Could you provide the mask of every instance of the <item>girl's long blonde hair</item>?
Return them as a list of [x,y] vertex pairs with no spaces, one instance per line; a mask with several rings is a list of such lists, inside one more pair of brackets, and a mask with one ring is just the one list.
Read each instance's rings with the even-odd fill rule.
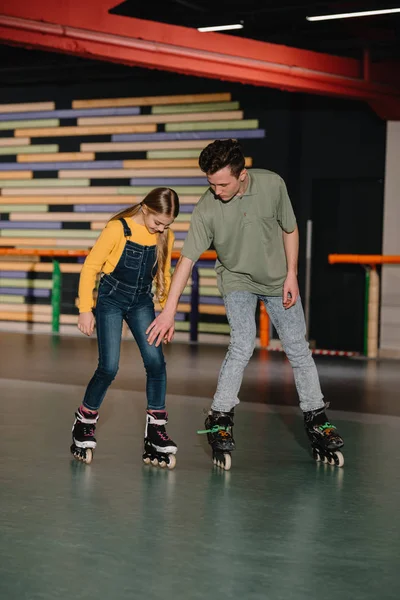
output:
[[[113,216],[111,220],[117,220],[123,218],[132,217],[138,213],[143,205],[147,207],[148,211],[157,214],[161,214],[174,219],[179,215],[179,198],[177,194],[173,189],[165,187],[158,187],[148,193],[141,203],[132,206],[119,212]],[[159,301],[164,300],[166,296],[165,281],[165,268],[168,252],[168,229],[162,232],[157,234],[157,244],[156,257],[157,271],[155,276],[156,294]]]

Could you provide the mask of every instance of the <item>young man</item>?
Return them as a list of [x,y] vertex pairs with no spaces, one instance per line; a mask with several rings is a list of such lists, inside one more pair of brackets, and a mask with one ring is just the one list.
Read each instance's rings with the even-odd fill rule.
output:
[[[217,388],[206,424],[208,438],[215,455],[231,452],[235,446],[232,432],[234,407],[239,403],[238,396],[245,368],[253,353],[256,336],[255,315],[258,299],[263,301],[280,338],[284,350],[292,366],[301,409],[304,413],[305,427],[313,446],[315,459],[341,466],[343,457],[337,449],[344,445],[333,424],[328,422],[316,367],[305,337],[306,331],[297,278],[299,236],[296,221],[284,181],[275,173],[260,169],[246,169],[242,149],[236,140],[215,140],[202,151],[199,160],[200,169],[206,173],[210,187],[201,198],[193,212],[189,232],[173,277],[168,299],[164,309],[148,329],[150,344],[172,339],[174,331],[174,317],[180,297],[186,285],[194,264],[212,243],[217,253],[216,269],[219,289],[223,297],[231,330],[230,345],[220,371]],[[221,466],[229,469],[230,459],[227,455],[228,466],[223,459]]]

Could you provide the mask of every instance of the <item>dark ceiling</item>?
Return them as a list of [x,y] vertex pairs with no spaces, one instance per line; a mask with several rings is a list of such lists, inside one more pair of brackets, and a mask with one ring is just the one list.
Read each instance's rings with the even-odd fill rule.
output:
[[[305,16],[312,15],[396,7],[396,2],[383,0],[366,0],[330,2],[302,2],[298,0],[276,0],[168,0],[161,3],[160,0],[147,0],[143,2],[128,0],[120,3],[116,2],[115,7],[110,13],[190,27],[225,24],[243,21],[244,30],[230,31],[229,34],[294,47],[361,59],[365,48],[369,49],[372,61],[393,63],[391,72],[400,72],[397,66],[400,56],[400,14],[323,22],[308,22]],[[126,75],[126,67],[120,65],[51,52],[14,47],[0,43],[0,72],[2,85],[19,85],[23,81],[25,85],[48,81],[69,81],[74,78],[78,81],[85,81],[101,77],[118,78]],[[146,69],[141,69],[142,76],[146,78]]]
[[127,0],[118,4],[110,12],[115,14],[158,21],[165,23],[193,27],[235,23],[243,21],[244,29],[230,32],[228,34],[264,41],[339,55],[360,58],[364,48],[369,48],[373,61],[400,59],[400,13],[390,15],[348,19],[322,22],[308,22],[306,16],[399,7],[400,2],[381,0],[365,0],[330,2],[302,2],[298,0],[213,0],[170,0],[162,2],[158,0],[148,0],[141,2],[134,0]]

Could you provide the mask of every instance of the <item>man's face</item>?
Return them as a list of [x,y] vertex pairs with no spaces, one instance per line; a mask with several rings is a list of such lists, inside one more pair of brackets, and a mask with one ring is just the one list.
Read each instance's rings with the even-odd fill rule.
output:
[[242,170],[238,178],[233,175],[229,166],[227,166],[213,174],[208,174],[207,177],[210,186],[216,197],[225,202],[231,200],[241,189],[246,178],[246,169]]

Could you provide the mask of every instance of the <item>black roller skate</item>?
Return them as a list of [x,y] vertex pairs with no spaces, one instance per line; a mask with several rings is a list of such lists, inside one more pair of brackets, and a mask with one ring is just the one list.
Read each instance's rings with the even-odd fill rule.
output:
[[143,462],[155,466],[166,467],[172,470],[176,465],[176,459],[175,455],[178,449],[176,444],[171,440],[166,431],[165,425],[168,423],[168,416],[166,411],[147,411],[144,445]]
[[224,412],[210,410],[205,421],[205,430],[200,430],[196,433],[202,434],[206,433],[210,445],[213,453],[213,464],[225,470],[230,470],[231,466],[231,453],[235,448],[235,442],[233,436],[233,421],[234,411]]
[[85,462],[87,465],[91,463],[93,459],[93,452],[97,444],[95,436],[94,437],[97,422],[99,417],[98,413],[91,413],[84,410],[80,406],[75,414],[75,419],[72,430],[72,444],[70,448],[71,452],[76,459]]
[[328,419],[325,413],[325,407],[312,411],[304,412],[304,421],[306,432],[311,442],[314,459],[318,462],[328,463],[333,466],[343,467],[344,463],[344,457],[342,453],[339,449],[343,447],[344,443],[336,428]]

